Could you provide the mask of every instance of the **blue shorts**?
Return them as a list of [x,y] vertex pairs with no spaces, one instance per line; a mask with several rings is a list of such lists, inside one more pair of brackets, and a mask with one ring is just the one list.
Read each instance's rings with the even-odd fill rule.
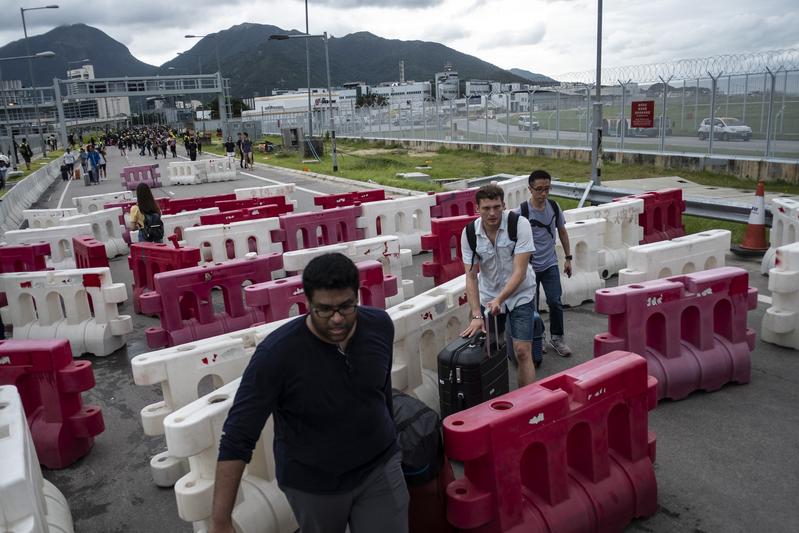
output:
[[[505,330],[505,323],[509,323],[509,330],[510,336],[513,340],[525,342],[531,342],[533,339],[533,330],[534,304],[532,301],[518,306],[506,313],[497,315],[497,322],[500,334]],[[494,321],[492,316],[489,315],[487,327],[491,327],[490,331],[493,340],[494,332]]]

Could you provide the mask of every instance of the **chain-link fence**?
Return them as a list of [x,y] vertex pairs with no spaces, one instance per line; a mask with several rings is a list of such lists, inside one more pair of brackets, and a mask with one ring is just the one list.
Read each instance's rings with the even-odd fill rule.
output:
[[[662,152],[784,159],[799,159],[799,51],[790,50],[755,54],[686,60],[670,63],[604,70],[601,101],[603,108],[603,148],[636,152]],[[340,137],[408,139],[562,147],[590,147],[595,87],[590,81],[594,72],[563,75],[559,86],[441,101],[430,98],[371,107],[356,107],[343,102],[334,108],[332,126]],[[307,131],[307,112],[262,114],[248,117],[262,122],[263,132],[278,133],[281,127],[302,127]],[[632,103],[647,100],[654,102],[654,119],[652,127],[634,129],[630,119]],[[313,112],[313,133],[327,132],[331,126],[327,108]]]

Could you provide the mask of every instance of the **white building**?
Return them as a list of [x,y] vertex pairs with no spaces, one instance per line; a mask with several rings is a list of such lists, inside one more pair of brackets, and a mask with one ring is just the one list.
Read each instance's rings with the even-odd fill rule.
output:
[[[131,116],[129,97],[107,97],[105,98],[96,98],[97,118],[102,119],[107,119],[122,116]],[[67,79],[76,80],[88,80],[95,79],[93,65],[87,64],[74,69],[67,70]],[[86,105],[78,105],[82,110]],[[82,118],[90,118],[85,116]]]
[[435,73],[436,93],[438,100],[452,100],[457,99],[460,95],[460,89],[458,73],[453,68],[450,64],[446,64],[443,72]]
[[390,83],[382,84],[376,87],[368,87],[368,93],[382,96],[388,99],[389,105],[408,105],[409,101],[413,106],[416,102],[420,104],[424,99],[431,97],[431,83],[428,81],[420,82],[410,81],[403,83]]

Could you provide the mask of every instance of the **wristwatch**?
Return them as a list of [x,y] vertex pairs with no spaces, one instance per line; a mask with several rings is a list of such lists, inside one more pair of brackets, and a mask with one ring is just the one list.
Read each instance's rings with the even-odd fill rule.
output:
[[477,319],[483,320],[482,319],[484,318],[480,315],[474,315],[470,317],[472,320]]
[[566,255],[565,258],[565,260],[571,261],[573,258],[573,256],[571,255]]

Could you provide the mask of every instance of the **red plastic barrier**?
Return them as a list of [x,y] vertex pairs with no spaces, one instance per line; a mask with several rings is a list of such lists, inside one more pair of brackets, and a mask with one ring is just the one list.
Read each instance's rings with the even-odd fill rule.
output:
[[162,214],[176,214],[185,211],[190,211],[207,208],[217,207],[217,202],[224,201],[235,200],[236,196],[235,193],[212,195],[207,196],[176,199],[170,199],[167,210],[162,209]]
[[648,433],[648,411],[655,407],[655,379],[648,376],[645,359],[631,352],[613,352],[446,418],[443,423],[445,448],[448,458],[464,462],[465,476],[447,485],[448,519],[459,530],[484,533],[558,531],[583,532],[621,531],[634,518],[652,515],[657,511],[657,487],[654,472],[655,437]]
[[94,437],[105,430],[101,409],[96,406],[83,406],[81,393],[94,387],[95,383],[91,362],[86,360],[74,361],[69,343],[66,339],[46,340],[12,340],[0,341],[0,384],[16,386],[19,391],[39,460],[45,467],[53,469],[65,468],[87,454],[93,445]]
[[731,381],[749,383],[751,370],[750,353],[754,348],[755,332],[747,327],[747,311],[757,308],[757,289],[748,286],[748,273],[741,268],[723,267],[701,272],[596,291],[596,312],[608,315],[608,332],[596,335],[594,341],[595,358],[613,350],[628,350],[643,354],[647,361],[650,374],[658,380],[658,398],[682,399],[695,390],[713,391]]
[[95,239],[92,235],[83,235],[81,236],[76,236],[72,238],[73,252],[77,268],[109,267],[109,264],[104,243]]
[[284,251],[291,251],[363,239],[364,231],[356,226],[357,218],[362,215],[360,205],[347,207],[328,209],[322,211],[280,215],[280,223],[284,234],[282,239]]
[[452,217],[466,215],[476,215],[477,211],[475,197],[477,187],[449,192],[435,193],[436,199],[436,205],[431,206],[430,210],[432,218]]
[[[215,204],[222,212],[232,211],[256,207],[269,206],[269,205],[278,206],[292,205],[286,201],[285,196],[271,196],[269,197],[259,197],[234,200],[230,200],[220,201]],[[283,212],[290,212],[292,209],[289,209]]]
[[[51,254],[50,243],[42,242],[16,245],[0,245],[0,274],[7,273],[40,271],[47,270],[45,259]],[[0,292],[0,308],[7,305],[6,297],[4,292]]]
[[[252,285],[245,287],[245,300],[248,305],[259,309],[264,315],[266,323],[289,317],[291,309],[296,304],[300,313],[304,313],[308,311],[304,294],[301,274],[281,279]],[[360,282],[360,289],[359,293],[361,305],[365,305],[385,309],[385,298],[398,294],[397,276],[383,274],[381,262],[370,260],[356,263],[359,272]]]
[[686,235],[685,228],[682,222],[682,214],[685,210],[686,205],[682,198],[682,189],[672,188],[623,197],[613,200],[618,201],[635,198],[644,200],[644,211],[639,216],[639,225],[643,228],[644,234],[639,244],[644,244],[666,240]]
[[[146,314],[159,314],[161,326],[147,328],[145,332],[148,345],[153,349],[180,344],[245,328],[264,321],[264,316],[260,309],[244,306],[243,285],[246,281],[255,284],[271,280],[273,271],[282,269],[282,253],[272,253],[252,257],[157,274],[154,279],[156,290],[140,295],[141,311]],[[224,299],[224,310],[215,310],[212,291],[217,287],[221,290],[216,296]]]
[[[443,218],[431,218],[431,227],[432,233],[421,237],[421,249],[433,251],[433,260],[423,262],[422,267],[422,274],[426,277],[433,277],[436,285],[446,282],[459,276],[464,273],[460,238],[464,227],[477,217],[472,215]],[[456,247],[456,252],[453,257],[452,247]]]
[[159,273],[172,271],[197,266],[201,256],[199,248],[193,247],[178,247],[165,243],[138,242],[130,246],[131,254],[128,258],[129,266],[133,274],[133,304],[135,313],[142,313],[140,299],[142,294],[155,289],[154,276]]
[[160,169],[158,164],[151,164],[149,165],[144,165],[128,167],[124,167],[120,173],[122,183],[128,190],[135,191],[140,183],[146,183],[152,188],[161,187],[160,176]]
[[200,216],[200,225],[224,224],[264,218],[271,218],[276,217],[282,214],[293,212],[293,205],[290,204],[286,205],[268,205],[218,213]]
[[385,190],[381,189],[372,189],[374,190],[358,191],[320,196],[314,197],[314,205],[320,206],[324,209],[331,209],[337,207],[356,206],[365,203],[385,200]]

